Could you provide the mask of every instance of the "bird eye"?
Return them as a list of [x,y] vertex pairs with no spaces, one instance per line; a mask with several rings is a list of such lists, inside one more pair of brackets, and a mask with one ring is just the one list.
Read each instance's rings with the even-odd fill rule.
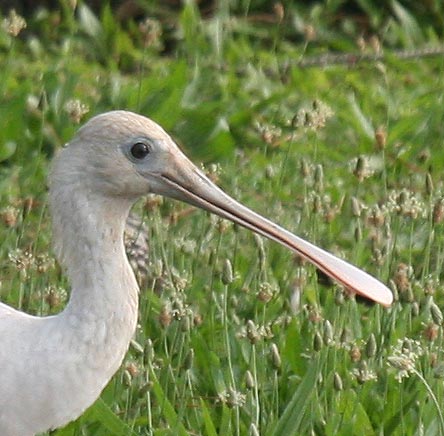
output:
[[145,143],[141,142],[137,142],[131,147],[130,152],[131,154],[134,158],[139,160],[144,158],[149,154],[150,150],[149,146]]

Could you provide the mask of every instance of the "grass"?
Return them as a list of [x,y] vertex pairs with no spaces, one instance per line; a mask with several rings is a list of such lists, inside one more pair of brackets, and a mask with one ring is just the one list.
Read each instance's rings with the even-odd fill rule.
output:
[[[150,198],[135,205],[149,229],[148,275],[143,279],[138,330],[122,367],[99,399],[81,418],[51,435],[302,435],[443,435],[443,318],[444,202],[443,198],[444,136],[444,60],[440,57],[398,60],[394,50],[441,44],[443,16],[437,0],[425,13],[414,2],[394,3],[382,10],[370,1],[355,2],[364,12],[354,13],[340,2],[322,2],[300,7],[287,1],[273,9],[264,2],[230,2],[202,12],[190,1],[174,11],[155,2],[140,3],[149,21],[119,20],[107,5],[95,14],[81,1],[75,11],[63,0],[57,10],[36,9],[27,19],[27,27],[17,38],[0,31],[0,219],[1,300],[34,314],[50,314],[62,310],[70,287],[51,255],[49,218],[46,208],[46,179],[52,154],[76,132],[80,118],[121,107],[148,115],[170,131],[196,161],[203,161],[212,178],[241,201],[298,234],[338,254],[390,284],[397,300],[391,308],[364,305],[282,248],[182,204]],[[366,53],[381,47],[388,54],[382,62],[297,68],[297,60],[335,50],[358,52],[357,42]]]

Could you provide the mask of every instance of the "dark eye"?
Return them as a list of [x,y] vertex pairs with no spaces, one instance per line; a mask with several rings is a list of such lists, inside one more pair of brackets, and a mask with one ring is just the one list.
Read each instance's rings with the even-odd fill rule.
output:
[[136,159],[143,159],[149,154],[150,150],[149,146],[146,144],[142,142],[137,142],[131,147],[130,151],[132,156]]

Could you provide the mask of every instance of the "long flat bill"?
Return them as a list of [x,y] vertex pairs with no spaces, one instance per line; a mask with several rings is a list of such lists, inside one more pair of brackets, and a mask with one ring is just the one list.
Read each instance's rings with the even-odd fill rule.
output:
[[297,236],[251,210],[229,196],[206,177],[186,156],[179,152],[175,155],[162,172],[156,175],[166,188],[162,194],[188,203],[211,212],[236,223],[283,245],[296,252],[304,258],[312,263],[326,274],[347,288],[364,297],[386,306],[390,306],[393,300],[393,295],[389,288],[369,274],[332,254]]

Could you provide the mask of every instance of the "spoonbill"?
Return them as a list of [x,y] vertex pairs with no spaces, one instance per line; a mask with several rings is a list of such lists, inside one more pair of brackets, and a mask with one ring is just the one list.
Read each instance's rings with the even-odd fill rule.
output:
[[112,111],[94,117],[81,128],[73,139],[54,159],[50,176],[49,202],[52,221],[55,254],[67,273],[71,286],[71,295],[65,310],[54,316],[40,317],[32,316],[0,303],[0,436],[29,436],[62,426],[80,416],[97,398],[121,364],[136,327],[139,288],[125,253],[123,238],[125,222],[132,205],[140,196],[153,193],[180,200],[211,212],[269,238],[298,253],[332,278],[351,290],[386,306],[392,303],[392,293],[385,285],[363,271],[287,231],[237,202],[215,185],[185,156],[167,133],[157,124],[146,117],[125,111]]

